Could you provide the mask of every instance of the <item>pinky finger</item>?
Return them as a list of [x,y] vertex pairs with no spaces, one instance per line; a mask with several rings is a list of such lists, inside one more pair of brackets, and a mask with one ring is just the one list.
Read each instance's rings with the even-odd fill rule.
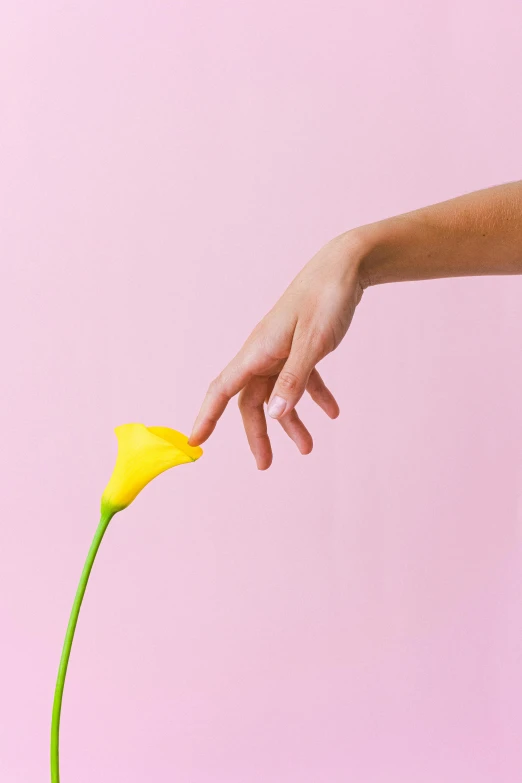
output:
[[309,377],[307,388],[308,392],[316,404],[332,419],[337,418],[340,412],[338,404],[330,390],[327,388],[318,371],[314,368]]
[[286,433],[294,442],[299,450],[304,455],[308,454],[312,451],[313,445],[313,440],[311,435],[299,417],[295,409],[283,417],[278,421]]

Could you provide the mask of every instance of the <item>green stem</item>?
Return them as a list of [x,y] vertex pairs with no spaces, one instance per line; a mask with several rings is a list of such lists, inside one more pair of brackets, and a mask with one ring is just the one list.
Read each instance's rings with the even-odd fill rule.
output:
[[103,512],[86,559],[72,608],[66,633],[58,672],[53,705],[51,733],[51,783],[60,783],[59,762],[59,737],[60,719],[64,686],[69,660],[72,644],[80,610],[91,571],[97,552],[114,512]]

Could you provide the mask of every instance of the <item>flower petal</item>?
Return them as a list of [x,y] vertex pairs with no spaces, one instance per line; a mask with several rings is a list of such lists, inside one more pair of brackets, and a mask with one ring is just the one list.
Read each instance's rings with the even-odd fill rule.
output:
[[142,424],[128,424],[117,427],[115,431],[118,439],[118,453],[113,473],[102,497],[102,510],[114,513],[128,506],[145,486],[159,474],[177,465],[195,461],[203,453],[201,449],[188,446],[187,437],[177,431],[162,427],[147,428]]
[[185,452],[191,459],[195,461],[203,454],[203,450],[199,447],[193,447],[188,444],[188,437],[181,433],[172,429],[165,427],[146,427],[150,432],[169,442],[174,446]]

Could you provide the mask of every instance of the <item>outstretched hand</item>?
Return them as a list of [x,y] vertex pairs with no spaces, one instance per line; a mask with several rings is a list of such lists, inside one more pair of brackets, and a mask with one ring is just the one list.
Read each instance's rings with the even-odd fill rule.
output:
[[357,242],[349,232],[329,242],[302,270],[272,309],[255,328],[237,355],[211,383],[188,441],[192,445],[199,445],[208,439],[231,398],[239,393],[239,407],[249,445],[259,470],[266,470],[273,460],[264,407],[266,402],[268,415],[277,420],[302,454],[309,454],[313,446],[312,437],[296,412],[296,405],[306,391],[331,419],[339,416],[339,407],[331,391],[327,388],[316,367],[320,360],[337,347],[348,330],[354,311],[362,296],[363,288],[359,279]]

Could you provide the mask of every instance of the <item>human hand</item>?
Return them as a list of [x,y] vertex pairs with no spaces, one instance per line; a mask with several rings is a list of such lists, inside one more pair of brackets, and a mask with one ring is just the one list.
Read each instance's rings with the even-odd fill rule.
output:
[[260,470],[268,468],[273,460],[263,404],[268,401],[268,414],[277,420],[302,453],[310,453],[313,444],[311,436],[294,408],[306,389],[317,404],[333,419],[340,413],[337,403],[316,369],[318,362],[337,347],[346,333],[365,287],[382,283],[475,275],[522,274],[522,185],[522,181],[490,188],[354,229],[332,240],[306,265],[273,308],[256,327],[238,354],[210,385],[189,440],[190,445],[198,446],[210,436],[230,399],[239,393],[239,405],[250,447]]
[[326,386],[316,368],[320,360],[337,347],[346,333],[363,292],[358,272],[359,246],[356,234],[349,232],[331,241],[305,266],[273,308],[256,327],[237,355],[210,385],[189,440],[190,445],[200,445],[210,436],[230,399],[239,393],[239,406],[249,445],[260,471],[267,469],[273,460],[263,404],[268,401],[267,413],[277,420],[302,454],[309,454],[313,446],[312,437],[294,408],[306,390],[331,419],[339,416],[339,407],[333,395]]

